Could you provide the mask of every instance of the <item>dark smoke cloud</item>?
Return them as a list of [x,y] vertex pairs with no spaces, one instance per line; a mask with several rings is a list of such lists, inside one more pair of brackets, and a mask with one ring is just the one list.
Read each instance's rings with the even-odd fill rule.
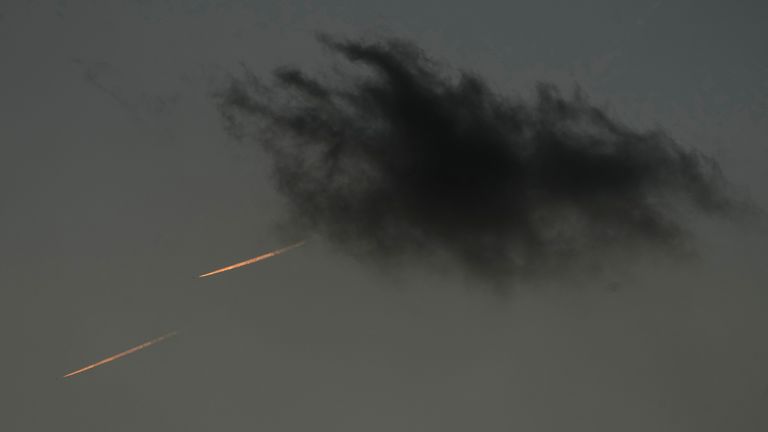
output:
[[222,111],[235,133],[247,133],[249,126],[273,158],[276,183],[302,229],[320,233],[352,254],[380,259],[445,254],[472,274],[484,277],[533,275],[603,251],[625,251],[643,245],[667,251],[681,250],[687,238],[686,213],[723,213],[732,208],[717,164],[708,157],[680,146],[661,131],[634,131],[590,103],[579,91],[565,98],[555,86],[541,84],[530,103],[496,94],[476,75],[464,72],[448,73],[412,44],[397,39],[374,42],[342,41],[321,36],[321,43],[354,66],[330,82],[318,80],[295,68],[278,68],[271,86],[252,76],[234,82],[222,99]]

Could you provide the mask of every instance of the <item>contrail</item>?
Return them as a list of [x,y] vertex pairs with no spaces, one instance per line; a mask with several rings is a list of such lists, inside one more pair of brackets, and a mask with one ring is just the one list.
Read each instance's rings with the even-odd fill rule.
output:
[[279,249],[261,255],[238,263],[203,274],[198,276],[200,278],[206,277],[227,271],[258,262],[259,261],[276,256],[285,252],[303,245],[306,241],[302,241],[295,244]]
[[177,334],[176,330],[165,335],[143,343],[127,350],[104,359],[82,368],[64,375],[63,378],[67,378],[81,373],[94,368],[113,361],[138,351],[169,338]]

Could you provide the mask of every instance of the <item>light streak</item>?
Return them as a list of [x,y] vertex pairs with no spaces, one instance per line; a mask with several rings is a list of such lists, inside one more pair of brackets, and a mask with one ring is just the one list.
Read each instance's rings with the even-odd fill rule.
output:
[[302,241],[295,244],[279,249],[275,250],[241,262],[225,267],[203,274],[198,276],[198,278],[208,277],[213,275],[231,270],[244,266],[255,263],[259,261],[273,257],[303,245],[306,241]]
[[81,373],[105,364],[116,360],[133,353],[148,347],[171,337],[176,335],[179,332],[175,331],[159,337],[146,342],[122,352],[111,356],[92,364],[64,375],[63,378],[67,378]]

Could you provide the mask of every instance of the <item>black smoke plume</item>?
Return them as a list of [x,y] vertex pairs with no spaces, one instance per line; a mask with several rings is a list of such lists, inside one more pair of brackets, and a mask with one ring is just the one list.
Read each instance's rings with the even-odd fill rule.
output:
[[322,43],[352,65],[333,80],[318,80],[295,68],[278,68],[271,86],[252,76],[234,82],[222,98],[222,111],[234,132],[247,134],[249,129],[273,157],[276,186],[290,204],[291,213],[301,228],[321,234],[353,255],[379,259],[440,255],[449,257],[471,274],[484,277],[533,275],[572,264],[581,257],[650,245],[667,251],[683,248],[689,235],[685,227],[686,213],[723,213],[731,207],[718,166],[711,158],[684,148],[661,131],[634,131],[590,103],[579,91],[566,98],[553,85],[540,85],[532,102],[495,94],[478,76],[466,72],[448,73],[411,43],[399,40],[364,42],[319,37]]

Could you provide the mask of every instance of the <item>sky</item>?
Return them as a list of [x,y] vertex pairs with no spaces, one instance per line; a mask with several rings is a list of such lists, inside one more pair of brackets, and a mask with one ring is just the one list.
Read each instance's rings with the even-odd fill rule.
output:
[[[500,294],[455,271],[438,271],[411,261],[384,270],[321,238],[258,264],[199,280],[198,275],[290,244],[279,227],[286,217],[286,199],[274,188],[270,155],[251,141],[237,141],[225,130],[216,95],[245,70],[264,77],[281,64],[321,73],[333,66],[315,37],[317,31],[352,38],[398,37],[414,42],[439,61],[481,76],[498,93],[529,97],[540,80],[568,89],[579,86],[594,103],[635,129],[661,128],[680,144],[715,157],[732,188],[759,208],[768,208],[768,56],[764,51],[768,7],[764,2],[670,1],[363,2],[235,1],[5,1],[0,4],[1,107],[0,210],[1,337],[0,429],[12,431],[205,431],[209,430],[332,431],[764,431],[768,425],[768,346],[765,341],[768,272],[763,263],[768,235],[762,216],[749,220],[691,219],[696,255],[682,259],[651,253],[634,256],[619,267],[584,271],[576,277],[516,283]],[[176,336],[115,362],[63,380],[63,374],[175,330]]]

